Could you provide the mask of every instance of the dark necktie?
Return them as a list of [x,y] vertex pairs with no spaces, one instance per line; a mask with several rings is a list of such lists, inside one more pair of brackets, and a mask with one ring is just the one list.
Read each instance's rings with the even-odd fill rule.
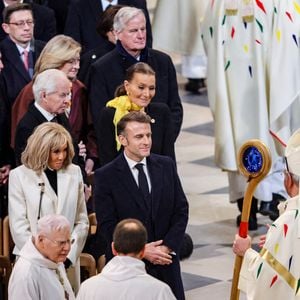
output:
[[138,171],[138,182],[139,188],[144,196],[145,199],[148,200],[150,195],[148,183],[147,178],[145,174],[143,168],[143,164],[141,163],[139,163],[135,165],[135,166]]

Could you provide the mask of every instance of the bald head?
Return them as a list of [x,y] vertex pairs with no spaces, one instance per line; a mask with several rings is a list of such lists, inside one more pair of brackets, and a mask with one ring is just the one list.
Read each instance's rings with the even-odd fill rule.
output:
[[114,248],[117,253],[126,255],[131,254],[139,254],[144,248],[147,241],[147,232],[145,228],[141,222],[135,219],[125,219],[117,224],[113,236],[113,242]]

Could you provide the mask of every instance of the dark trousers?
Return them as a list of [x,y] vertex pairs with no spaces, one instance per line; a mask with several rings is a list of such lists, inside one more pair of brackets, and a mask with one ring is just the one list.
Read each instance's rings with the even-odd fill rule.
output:
[[173,263],[169,265],[162,266],[158,265],[155,265],[147,261],[145,261],[146,265],[146,269],[147,273],[169,285],[171,289],[177,300],[184,300],[185,298],[183,285],[182,281],[179,261],[177,257],[173,257]]

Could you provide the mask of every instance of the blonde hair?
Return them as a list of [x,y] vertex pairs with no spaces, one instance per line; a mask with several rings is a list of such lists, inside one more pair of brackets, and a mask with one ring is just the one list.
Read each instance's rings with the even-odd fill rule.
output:
[[39,175],[47,168],[50,151],[54,151],[59,149],[67,143],[67,155],[65,160],[63,164],[63,168],[65,168],[72,163],[72,160],[74,156],[74,149],[71,137],[68,131],[62,126],[56,123],[49,122],[45,122],[37,127],[27,141],[27,145],[21,157],[21,161],[26,167],[35,171]]
[[33,80],[35,79],[36,75],[48,69],[60,69],[62,66],[81,52],[81,47],[79,43],[72,38],[68,36],[64,35],[57,35],[50,40],[45,46],[42,51],[35,65],[35,74]]

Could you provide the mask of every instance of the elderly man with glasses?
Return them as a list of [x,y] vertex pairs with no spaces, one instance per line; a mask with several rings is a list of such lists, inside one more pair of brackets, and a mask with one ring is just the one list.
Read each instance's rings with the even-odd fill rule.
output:
[[239,280],[239,287],[242,291],[246,292],[248,300],[256,299],[300,299],[300,283],[299,278],[300,270],[299,261],[300,257],[299,253],[300,245],[300,215],[299,211],[300,207],[299,187],[300,165],[300,129],[298,129],[289,140],[285,150],[286,166],[286,170],[284,176],[284,183],[287,193],[291,198],[278,206],[281,213],[280,217],[270,226],[267,235],[261,239],[263,246],[259,254],[251,248],[251,241],[250,237],[243,239],[237,235],[233,245],[233,250],[237,255],[244,256],[244,258]]
[[29,239],[20,252],[18,261],[16,263],[9,281],[9,299],[70,299],[75,299],[71,286],[67,278],[63,262],[65,261],[70,250],[71,243],[73,242],[70,238],[70,225],[68,220],[63,215],[46,215],[39,220],[37,226],[37,232]]

